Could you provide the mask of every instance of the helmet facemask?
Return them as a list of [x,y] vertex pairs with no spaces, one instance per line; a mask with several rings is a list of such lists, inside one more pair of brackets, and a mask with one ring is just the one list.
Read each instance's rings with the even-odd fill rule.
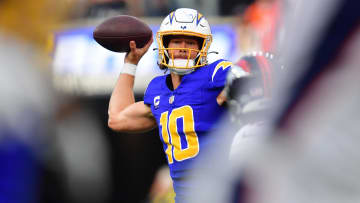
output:
[[[159,48],[158,64],[163,67],[174,71],[180,73],[180,74],[184,72],[186,74],[194,70],[207,64],[207,56],[208,50],[212,41],[211,36],[200,36],[199,34],[180,32],[182,33],[176,33],[172,32],[171,34],[158,32],[157,35],[157,40]],[[168,48],[169,39],[173,36],[190,36],[195,38],[199,43],[200,49],[184,48]],[[185,50],[187,54],[187,59],[174,59],[174,55],[170,54],[170,50]],[[195,51],[197,54],[194,60],[191,56]]]

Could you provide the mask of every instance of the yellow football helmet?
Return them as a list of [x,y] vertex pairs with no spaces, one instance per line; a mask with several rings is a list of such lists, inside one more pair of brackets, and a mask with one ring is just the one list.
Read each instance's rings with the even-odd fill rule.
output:
[[[180,8],[170,13],[163,21],[160,26],[160,28],[156,35],[156,39],[158,44],[159,50],[158,63],[161,68],[168,68],[172,71],[176,73],[181,75],[190,73],[196,68],[201,67],[207,64],[207,60],[208,50],[211,44],[212,40],[212,36],[210,26],[208,22],[203,15],[196,10],[187,8]],[[187,48],[167,48],[167,39],[173,35],[190,36],[201,40],[200,46],[200,50],[191,49]],[[188,55],[187,59],[181,61],[181,63],[174,63],[174,57],[169,54],[169,49],[183,49],[187,50]],[[197,56],[194,60],[190,58],[190,52],[198,52]]]

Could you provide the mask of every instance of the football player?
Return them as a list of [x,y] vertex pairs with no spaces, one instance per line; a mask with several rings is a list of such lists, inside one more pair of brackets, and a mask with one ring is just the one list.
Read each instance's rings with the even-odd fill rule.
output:
[[225,83],[227,73],[233,63],[222,59],[209,64],[207,60],[208,50],[213,40],[209,23],[203,15],[194,9],[182,8],[172,12],[164,19],[156,36],[158,47],[158,63],[160,68],[169,70],[169,74],[159,76],[153,79],[148,86],[144,96],[144,101],[135,102],[133,92],[136,67],[140,59],[147,51],[152,41],[150,40],[144,48],[137,48],[134,41],[130,42],[131,51],[126,55],[123,67],[110,99],[108,124],[111,129],[122,132],[142,132],[158,127],[160,136],[167,159],[176,195],[175,202],[182,202],[191,187],[185,176],[192,170],[194,162],[198,159],[205,149],[215,147],[216,142],[207,135],[225,111],[224,100],[222,93]]
[[278,78],[285,72],[284,67],[274,57],[274,55],[268,52],[255,52],[241,58],[231,70],[228,74],[226,87],[225,87],[227,99],[231,109],[231,119],[238,130],[233,140],[230,155],[230,159],[239,161],[243,156],[245,158],[247,151],[262,138],[261,133],[267,126],[267,115],[272,108],[272,104],[271,100],[274,83],[276,83]]
[[[359,67],[360,35],[359,22],[360,18],[359,7],[359,1],[321,0],[313,4],[308,0],[298,2],[291,2],[292,9],[287,10],[284,42],[280,50],[285,67],[290,72],[279,78],[278,83],[274,86],[272,99],[276,105],[267,120],[271,120],[270,129],[265,132],[269,139],[253,151],[251,163],[243,165],[243,169],[235,174],[236,178],[242,176],[242,180],[246,187],[244,192],[244,184],[236,188],[245,199],[236,199],[232,202],[273,203],[286,203],[315,202],[319,203],[340,202],[360,202],[360,165],[358,161],[360,157],[359,147],[360,95],[358,78],[360,71]],[[201,200],[195,202],[227,202],[229,196],[221,201],[211,201],[215,195],[219,196],[219,190],[228,187],[230,192],[234,187],[226,180],[233,180],[235,176],[217,170],[206,173],[209,177],[216,178],[216,186],[202,195]],[[207,186],[211,180],[207,180],[203,185]],[[220,174],[227,175],[225,180]]]

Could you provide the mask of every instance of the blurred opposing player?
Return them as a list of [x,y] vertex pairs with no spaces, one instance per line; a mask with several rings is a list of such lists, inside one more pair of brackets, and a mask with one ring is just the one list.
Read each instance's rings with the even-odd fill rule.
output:
[[[252,156],[252,161],[247,163],[236,175],[242,178],[242,187],[234,187],[230,181],[235,176],[217,179],[218,188],[226,188],[242,194],[241,202],[264,203],[295,203],[306,202],[327,203],[344,202],[351,203],[360,201],[360,165],[358,161],[360,157],[360,153],[357,143],[359,143],[360,98],[358,77],[359,71],[359,54],[360,34],[359,30],[360,14],[358,10],[360,6],[359,1],[323,0],[314,2],[305,0],[298,3],[295,10],[289,10],[284,45],[280,50],[284,59],[284,65],[291,74],[286,74],[275,88],[275,94],[273,98],[277,104],[269,118],[271,128],[265,132],[270,139],[262,144]],[[234,202],[232,197],[228,194],[209,202]],[[213,171],[209,173],[218,175],[219,171]]]
[[219,96],[224,87],[227,72],[233,63],[222,59],[208,65],[207,58],[208,50],[212,41],[210,26],[205,17],[196,10],[182,8],[170,13],[163,21],[156,37],[159,47],[159,57],[158,62],[161,69],[168,69],[170,73],[153,79],[145,92],[144,101],[135,102],[132,90],[136,66],[149,47],[151,42],[144,48],[137,49],[135,43],[130,42],[131,51],[126,55],[124,67],[111,97],[109,108],[109,127],[116,131],[129,132],[147,131],[158,126],[160,136],[168,162],[176,196],[176,202],[181,202],[193,188],[186,178],[188,174],[193,168],[193,164],[206,148],[211,148],[216,146],[215,140],[208,139],[208,133],[213,129],[215,124],[226,109],[221,105],[224,101]]
[[[59,4],[55,1],[41,0],[32,0],[20,2],[15,0],[0,0],[0,7],[0,86],[0,95],[1,99],[0,110],[0,181],[0,202],[18,203],[23,202],[33,203],[42,201],[41,195],[43,191],[40,190],[42,182],[41,176],[44,169],[44,151],[49,152],[50,143],[47,136],[53,127],[53,114],[55,110],[54,96],[51,87],[51,83],[45,72],[46,62],[45,53],[47,38],[51,30],[60,18],[64,4]],[[49,201],[55,202],[61,201],[61,195]]]
[[[298,3],[297,11],[295,16],[288,18],[287,33],[281,51],[284,57],[285,66],[291,68],[292,74],[282,79],[277,91],[277,102],[279,106],[274,117],[273,130],[268,133],[274,137],[265,145],[251,169],[256,171],[258,178],[252,177],[252,182],[255,189],[256,202],[275,202],[279,203],[292,202],[318,202],[322,203],[343,202],[360,202],[360,165],[358,161],[360,154],[357,144],[359,140],[360,100],[358,76],[360,72],[359,66],[360,36],[359,28],[360,16],[358,10],[360,6],[359,2],[354,0],[340,1],[342,0],[320,1],[313,3],[306,0]],[[273,187],[275,182],[278,187]],[[265,169],[269,164],[273,165]]]
[[[230,155],[230,159],[236,159],[238,163],[241,157],[245,157],[248,149],[254,144],[260,140],[264,136],[256,136],[262,134],[261,131],[265,131],[268,124],[268,119],[272,104],[271,100],[272,94],[272,89],[278,79],[285,72],[284,68],[274,56],[272,53],[255,52],[250,55],[242,57],[230,71],[229,71],[227,79],[226,92],[227,99],[231,109],[230,113],[231,119],[238,130],[233,140]],[[247,74],[243,74],[245,70]]]

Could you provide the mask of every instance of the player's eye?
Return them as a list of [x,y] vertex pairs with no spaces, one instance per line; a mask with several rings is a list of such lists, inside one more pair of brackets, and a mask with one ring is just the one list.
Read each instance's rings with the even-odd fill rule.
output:
[[186,44],[191,45],[191,46],[196,45],[196,41],[190,40],[189,39],[186,43]]
[[183,41],[179,40],[173,40],[173,43],[178,44],[179,44]]

